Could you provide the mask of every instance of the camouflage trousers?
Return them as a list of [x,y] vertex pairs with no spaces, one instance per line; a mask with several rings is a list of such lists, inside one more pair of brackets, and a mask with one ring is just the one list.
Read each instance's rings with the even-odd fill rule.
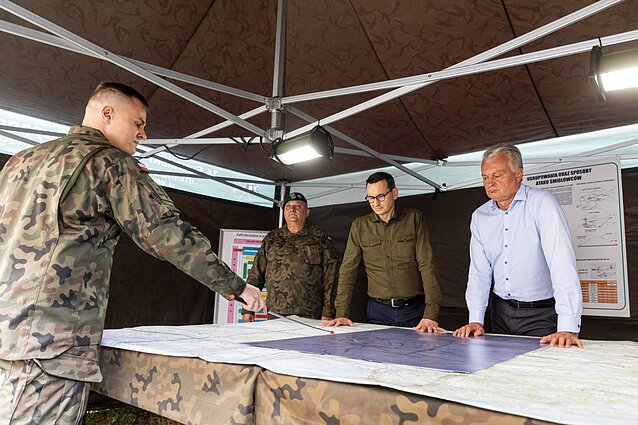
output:
[[91,385],[89,383],[61,378],[45,373],[35,361],[31,360],[21,361],[12,361],[0,360],[0,425],[45,425],[73,425],[80,424],[84,415]]

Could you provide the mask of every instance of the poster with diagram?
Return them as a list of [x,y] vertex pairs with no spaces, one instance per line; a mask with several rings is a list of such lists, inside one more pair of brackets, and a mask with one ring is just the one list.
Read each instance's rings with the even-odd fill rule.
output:
[[[245,280],[247,279],[249,271],[253,264],[255,256],[261,245],[264,238],[268,232],[262,231],[227,229],[220,229],[220,235],[219,256],[224,262],[230,266],[231,270]],[[241,303],[234,301],[229,301],[216,293],[215,304],[214,323],[242,323],[241,314]],[[266,315],[262,313],[255,313],[255,321],[261,321],[266,320]],[[265,301],[267,294],[265,288],[261,295]]]
[[590,162],[565,164],[557,168],[546,169],[541,172],[525,174],[523,182],[531,187],[547,190],[555,195],[566,215],[570,228],[582,291],[584,315],[630,317],[626,257],[625,229],[621,172],[618,159],[605,158]]

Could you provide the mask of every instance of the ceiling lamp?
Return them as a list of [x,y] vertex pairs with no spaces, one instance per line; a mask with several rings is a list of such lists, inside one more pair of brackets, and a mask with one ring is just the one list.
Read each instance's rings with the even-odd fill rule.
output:
[[334,144],[330,133],[320,126],[316,126],[313,130],[306,134],[290,140],[278,140],[273,145],[273,157],[286,165],[294,164],[323,156],[332,160],[334,153]]
[[599,99],[603,101],[606,99],[605,93],[612,91],[638,87],[638,49],[634,49],[625,51],[607,54],[603,54],[601,46],[596,46],[592,48],[590,60],[590,77],[595,83],[597,90]]

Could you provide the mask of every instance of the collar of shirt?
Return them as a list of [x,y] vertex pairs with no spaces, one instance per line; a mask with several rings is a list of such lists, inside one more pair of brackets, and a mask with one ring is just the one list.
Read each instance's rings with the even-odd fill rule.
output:
[[298,235],[299,236],[308,234],[309,230],[309,225],[307,222],[299,232],[295,233],[290,232],[286,224],[284,223],[282,227],[284,236],[287,237],[294,235]]
[[106,138],[102,132],[98,130],[91,127],[77,125],[71,127],[66,135],[82,135],[94,137],[104,139],[106,140]]
[[[515,203],[527,201],[528,193],[530,188],[523,184],[521,184],[512,202],[507,210],[503,210],[503,212],[511,210]],[[499,209],[496,200],[490,200],[491,202],[490,206],[491,210]]]
[[[390,219],[387,224],[394,220],[399,220],[402,216],[403,215],[395,205],[395,207],[394,213],[393,215]],[[376,213],[372,212],[370,213],[373,222],[381,222],[385,224],[385,223]]]

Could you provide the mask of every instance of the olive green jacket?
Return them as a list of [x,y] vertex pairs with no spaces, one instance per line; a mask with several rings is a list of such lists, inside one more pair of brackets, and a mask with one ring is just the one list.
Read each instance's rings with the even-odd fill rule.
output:
[[371,298],[386,299],[396,298],[405,299],[424,294],[426,306],[423,318],[438,321],[442,295],[437,277],[433,254],[429,239],[428,229],[421,212],[413,209],[400,210],[396,208],[394,217],[386,224],[373,212],[354,221],[351,227],[339,275],[338,291],[335,303],[337,317],[349,317],[350,304],[359,266],[363,260],[368,281],[368,294]]

